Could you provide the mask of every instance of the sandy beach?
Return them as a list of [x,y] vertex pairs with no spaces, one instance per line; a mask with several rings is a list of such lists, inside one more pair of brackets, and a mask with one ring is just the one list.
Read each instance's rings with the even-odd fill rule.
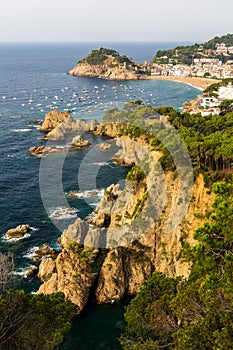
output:
[[175,81],[185,83],[193,86],[194,87],[203,91],[204,90],[210,85],[217,82],[220,82],[220,80],[215,79],[211,79],[196,77],[187,77],[169,76],[152,76],[154,75],[150,76],[149,75],[148,79],[155,80],[162,80]]

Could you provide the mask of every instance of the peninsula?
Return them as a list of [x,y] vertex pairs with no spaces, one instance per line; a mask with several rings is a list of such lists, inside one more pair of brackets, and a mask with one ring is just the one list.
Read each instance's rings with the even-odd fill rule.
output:
[[135,63],[125,55],[121,56],[118,52],[112,49],[102,48],[97,49],[99,50],[94,50],[87,56],[78,62],[76,66],[67,73],[70,75],[88,77],[95,77],[102,78],[110,80],[134,80],[143,79],[150,74],[146,64]]

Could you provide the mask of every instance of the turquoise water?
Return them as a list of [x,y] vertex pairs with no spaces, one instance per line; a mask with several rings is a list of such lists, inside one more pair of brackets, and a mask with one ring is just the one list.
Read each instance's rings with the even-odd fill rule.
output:
[[[44,114],[55,108],[62,110],[72,110],[73,117],[77,118],[96,119],[101,120],[104,110],[115,105],[120,107],[124,102],[141,98],[146,103],[150,103],[154,106],[169,105],[180,109],[185,101],[193,99],[200,93],[197,89],[181,83],[164,81],[152,81],[118,82],[95,79],[72,77],[65,75],[67,71],[93,48],[101,46],[106,46],[114,48],[134,59],[142,62],[146,59],[150,61],[158,49],[174,47],[177,43],[107,43],[73,43],[71,44],[0,44],[0,119],[1,123],[0,134],[0,249],[3,253],[9,251],[15,254],[16,270],[19,277],[23,276],[27,268],[35,263],[32,259],[32,249],[46,242],[57,247],[57,239],[61,233],[57,227],[51,222],[49,215],[62,208],[51,207],[50,212],[46,212],[41,199],[39,183],[39,175],[40,159],[30,156],[29,149],[32,145],[41,145],[45,143],[41,138],[42,134],[35,125],[28,125],[27,122],[37,119],[44,119]],[[121,331],[120,323],[123,319],[123,304],[117,303],[116,305],[98,306],[91,304],[75,324],[71,335],[69,349],[98,349],[117,348],[113,341]],[[77,210],[75,215],[84,218],[93,211],[100,197],[101,190],[114,182],[118,182],[125,177],[128,169],[119,167],[111,162],[111,151],[106,162],[106,152],[99,152],[88,170],[90,175],[97,165],[99,167],[96,186],[99,191],[98,195],[89,202],[84,199],[69,200],[70,206]],[[63,169],[63,186],[65,192],[79,189],[78,179],[79,167],[82,161],[88,154],[90,148],[75,152],[69,152],[66,157]],[[2,239],[5,232],[10,228],[22,223],[27,223],[34,228],[29,238],[15,242],[9,242]],[[40,282],[34,279],[30,280],[20,279],[20,285],[29,292],[37,289]],[[86,134],[86,137],[91,137],[92,148],[104,140]],[[67,219],[64,214],[61,221],[65,227],[76,219],[75,217]],[[92,329],[93,334],[98,334],[89,339],[87,329]],[[88,185],[88,175],[86,181],[86,190],[90,189]],[[51,162],[59,156],[50,156]]]

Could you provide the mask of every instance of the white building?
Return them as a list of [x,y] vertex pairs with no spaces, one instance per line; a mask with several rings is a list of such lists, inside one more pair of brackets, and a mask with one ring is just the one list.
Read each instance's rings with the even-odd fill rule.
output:
[[219,54],[227,54],[228,52],[228,50],[225,44],[223,43],[219,43],[221,44],[216,44],[216,53]]
[[219,100],[220,99],[224,99],[222,100],[229,99],[233,99],[233,87],[232,83],[228,83],[228,85],[226,86],[221,86],[218,91]]
[[212,96],[213,97],[205,97],[203,96],[200,101],[200,105],[205,108],[210,108],[218,106],[220,103],[218,99]]
[[218,59],[212,58],[195,58],[194,60],[194,64],[206,64],[204,63],[216,64],[221,65],[222,63],[223,62]]

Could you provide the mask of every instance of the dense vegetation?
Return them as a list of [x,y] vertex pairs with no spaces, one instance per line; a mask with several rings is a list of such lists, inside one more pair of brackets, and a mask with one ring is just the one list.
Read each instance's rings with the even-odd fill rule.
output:
[[79,61],[79,63],[86,62],[89,64],[93,65],[97,65],[102,64],[108,59],[108,56],[110,56],[114,57],[114,61],[117,63],[124,63],[128,64],[132,63],[129,58],[125,55],[121,56],[117,51],[113,49],[103,48],[102,47],[96,50],[92,50],[90,54],[83,59],[84,60]]
[[233,183],[215,183],[213,190],[216,196],[210,221],[196,231],[194,235],[198,242],[194,248],[184,244],[183,258],[193,263],[190,276],[187,280],[179,278],[168,278],[160,273],[155,273],[144,285],[139,293],[131,302],[126,311],[127,330],[121,337],[121,342],[123,349],[138,350],[142,349],[189,350],[229,350],[233,348],[233,290],[232,286],[233,274],[233,255],[232,251],[233,241],[232,225],[233,215]]
[[216,48],[216,44],[224,43],[227,46],[233,46],[233,34],[228,33],[228,34],[221,36],[222,37],[217,36],[212,39],[211,39],[205,43],[203,45],[205,49],[214,49]]
[[[188,149],[195,173],[203,172],[207,181],[210,183],[218,180],[225,176],[227,172],[230,172],[233,160],[233,112],[226,113],[223,115],[218,115],[203,117],[199,114],[180,113],[171,107],[165,107],[154,108],[149,105],[143,105],[140,100],[126,104],[122,111],[115,108],[109,110],[104,114],[104,122],[116,122],[128,124],[121,128],[121,133],[125,135],[129,135],[133,138],[143,137],[155,150],[162,151],[164,154],[160,161],[164,164],[165,170],[174,170],[174,164],[165,145],[169,143],[179,153],[178,141],[171,129],[166,127],[167,120],[178,130],[180,135]],[[147,122],[152,120],[152,124]],[[164,118],[160,116],[167,116]]]
[[[139,101],[132,102],[125,105],[122,111],[115,109],[106,112],[104,120],[126,123],[126,127],[121,127],[122,134],[137,138],[143,138],[153,149],[162,151],[164,155],[160,160],[166,170],[174,170],[175,166],[166,146],[170,144],[179,151],[179,143],[167,126],[168,120],[177,131],[187,146],[195,173],[203,173],[207,184],[215,194],[212,211],[208,216],[208,221],[194,232],[194,237],[198,244],[194,247],[181,240],[183,248],[181,258],[191,264],[191,272],[188,279],[176,278],[169,278],[162,274],[155,272],[151,278],[145,282],[140,291],[127,308],[125,316],[127,327],[125,333],[121,336],[120,341],[124,350],[145,350],[149,349],[182,350],[227,350],[233,348],[233,235],[232,227],[233,217],[233,179],[232,174],[233,152],[233,123],[232,100],[222,102],[222,115],[218,115],[203,117],[199,114],[181,113],[168,106],[154,108]],[[214,85],[210,89],[216,90]],[[230,81],[226,79],[225,85]]]
[[59,293],[47,295],[39,294],[27,294],[23,291],[10,289],[13,285],[12,274],[12,264],[8,257],[0,253],[0,350],[48,350],[53,349],[63,341],[64,334],[71,330],[71,321],[76,312],[76,306],[66,300],[63,293]]
[[[174,63],[188,64],[188,65],[192,64],[193,58],[202,58],[207,56],[198,50],[200,45],[198,44],[187,46],[178,46],[173,49],[165,50],[159,50],[156,54],[151,63]],[[216,50],[216,44],[225,43],[226,46],[233,46],[233,34],[228,34],[220,37],[216,36],[216,37],[203,44],[203,49],[205,50],[209,49]],[[233,58],[232,54],[226,56],[219,54],[218,55],[213,53],[210,57],[218,58],[224,62],[229,59]]]

